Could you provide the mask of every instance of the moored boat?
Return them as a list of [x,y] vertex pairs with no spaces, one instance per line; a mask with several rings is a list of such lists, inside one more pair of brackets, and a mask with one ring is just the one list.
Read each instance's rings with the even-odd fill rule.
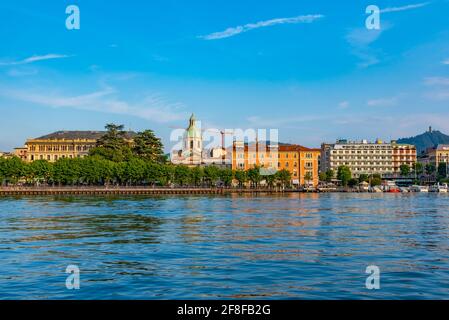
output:
[[439,184],[439,183],[431,187],[430,188],[430,192],[447,193],[448,193],[448,185],[446,184]]
[[426,186],[414,185],[410,187],[410,191],[413,192],[429,192],[429,188]]

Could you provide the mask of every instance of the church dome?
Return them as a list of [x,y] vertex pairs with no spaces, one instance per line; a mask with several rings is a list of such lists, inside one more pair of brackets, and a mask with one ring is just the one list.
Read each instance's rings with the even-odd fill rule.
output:
[[189,126],[186,130],[186,134],[188,138],[201,138],[201,129],[196,126],[196,119],[194,115],[193,113],[189,120]]

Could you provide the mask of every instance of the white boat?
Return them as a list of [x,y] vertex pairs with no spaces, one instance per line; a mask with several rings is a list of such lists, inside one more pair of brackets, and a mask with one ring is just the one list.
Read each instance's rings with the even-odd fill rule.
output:
[[402,187],[400,189],[402,193],[409,193],[410,192],[408,188]]
[[410,187],[410,191],[413,192],[429,192],[429,188],[426,186],[425,186],[414,185]]
[[431,187],[429,191],[432,192],[444,193],[448,193],[448,185],[446,184],[439,184],[439,183]]
[[371,192],[376,193],[382,193],[383,191],[380,187],[376,186],[371,188]]

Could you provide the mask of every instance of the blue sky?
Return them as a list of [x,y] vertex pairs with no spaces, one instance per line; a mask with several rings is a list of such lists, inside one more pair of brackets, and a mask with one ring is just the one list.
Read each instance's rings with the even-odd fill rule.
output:
[[[0,5],[0,35],[3,44],[0,48],[0,150],[6,151],[23,144],[26,139],[58,130],[101,130],[107,122],[121,123],[134,130],[154,129],[168,147],[171,127],[184,127],[190,114],[194,112],[206,128],[277,128],[281,141],[317,147],[324,141],[333,141],[337,138],[364,139],[393,139],[423,132],[430,125],[449,134],[449,0],[355,1],[308,1],[288,0],[266,1],[166,1],[132,1],[120,2],[92,0],[54,1],[24,1],[2,1]],[[79,5],[81,15],[81,29],[68,31],[65,27],[65,8],[71,4]],[[365,29],[366,7],[372,3],[381,8],[381,30]]]

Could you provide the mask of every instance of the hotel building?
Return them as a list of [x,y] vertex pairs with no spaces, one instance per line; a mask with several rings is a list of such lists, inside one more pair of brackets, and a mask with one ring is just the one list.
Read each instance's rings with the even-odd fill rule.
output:
[[349,167],[355,179],[362,174],[378,174],[383,175],[400,173],[400,169],[401,165],[407,165],[413,169],[416,162],[416,147],[412,145],[398,144],[394,141],[390,143],[385,143],[378,139],[374,144],[365,140],[359,142],[355,142],[344,140],[339,140],[334,144],[322,144],[321,151],[321,165],[320,169],[323,173],[328,170],[333,170],[335,174],[340,166],[345,166]]
[[292,184],[296,186],[302,186],[308,184],[317,186],[319,181],[318,172],[319,165],[320,149],[312,149],[297,145],[289,145],[285,144],[273,145],[262,143],[249,144],[237,141],[233,143],[232,158],[232,170],[247,170],[258,166],[269,170],[273,172],[285,169],[291,173],[292,179]]
[[437,168],[440,163],[449,163],[449,145],[445,144],[439,144],[437,147],[429,149],[427,152],[427,157],[430,163],[433,164]]
[[403,165],[408,165],[413,171],[417,160],[417,151],[415,145],[405,144],[398,144],[394,141],[391,142],[393,151],[392,153],[393,157],[393,173],[400,173],[400,167]]
[[38,160],[46,160],[50,162],[54,162],[62,158],[78,158],[88,156],[90,149],[95,147],[98,139],[102,137],[105,133],[104,131],[59,131],[54,133],[36,138],[27,140],[24,148],[16,148],[14,154],[25,161],[32,162]]

